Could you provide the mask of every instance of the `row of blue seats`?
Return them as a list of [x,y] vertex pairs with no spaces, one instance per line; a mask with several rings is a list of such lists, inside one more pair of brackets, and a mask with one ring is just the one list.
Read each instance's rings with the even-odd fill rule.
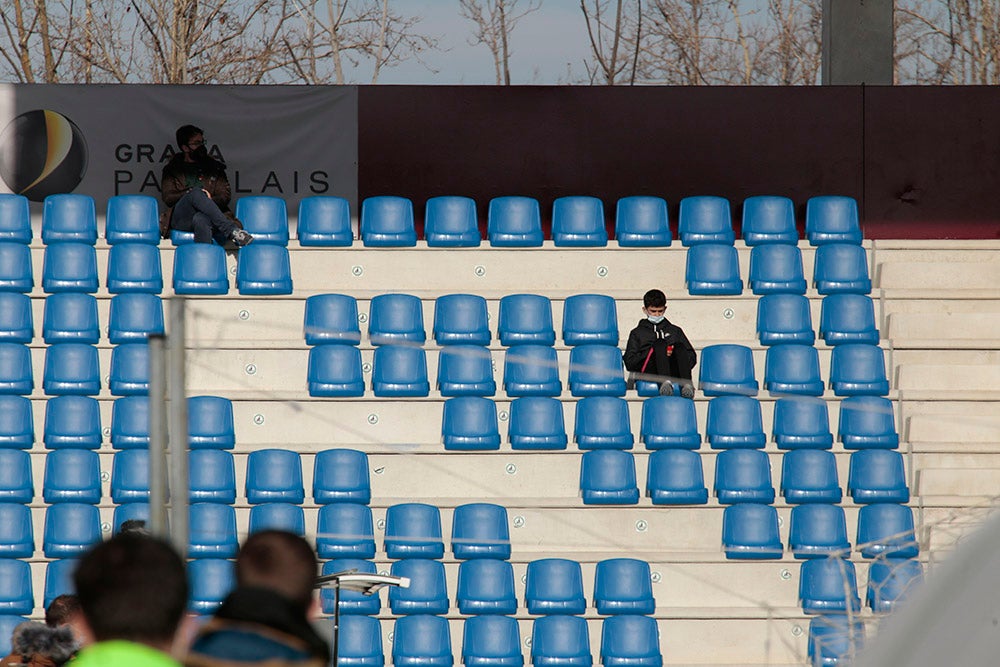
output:
[[[101,392],[102,382],[98,350],[97,346],[81,343],[56,343],[45,348],[45,361],[43,373],[43,392],[50,396],[72,395],[95,396]],[[113,396],[146,395],[149,389],[149,352],[147,343],[127,343],[115,346],[112,350],[108,388]],[[35,387],[30,348],[26,345],[14,343],[0,343],[0,394],[26,396],[31,394]]]
[[[803,563],[800,570],[799,597],[805,614],[855,614],[860,612],[861,605],[858,593],[856,570],[854,563],[849,560],[836,557],[809,560]],[[922,580],[922,568],[917,560],[905,558],[887,558],[874,561],[869,570],[868,604],[874,611],[893,611]]]
[[[111,299],[108,320],[103,328],[99,317],[97,299],[91,294],[75,292],[50,294],[45,298],[42,331],[42,339],[47,345],[68,342],[96,344],[100,341],[102,328],[106,329],[108,341],[115,344],[146,341],[150,335],[164,334],[164,313],[161,296],[148,293],[132,293],[118,294]],[[26,294],[0,292],[0,342],[29,344],[34,340],[35,330],[30,297]]]

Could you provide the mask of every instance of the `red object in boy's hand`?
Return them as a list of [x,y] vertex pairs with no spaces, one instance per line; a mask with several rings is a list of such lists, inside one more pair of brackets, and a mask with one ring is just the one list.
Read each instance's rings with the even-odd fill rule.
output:
[[672,355],[674,347],[673,345],[668,345],[667,348],[667,355],[670,356]]

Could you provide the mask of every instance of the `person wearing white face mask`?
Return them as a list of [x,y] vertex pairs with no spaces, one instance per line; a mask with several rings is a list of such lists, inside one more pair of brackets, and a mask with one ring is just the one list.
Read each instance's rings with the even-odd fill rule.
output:
[[681,328],[665,318],[666,296],[661,290],[651,289],[643,297],[643,312],[645,316],[630,333],[623,357],[626,370],[641,376],[651,376],[643,379],[656,380],[662,395],[673,395],[677,385],[683,398],[694,398],[694,386],[691,380],[693,367],[697,364],[697,353]]

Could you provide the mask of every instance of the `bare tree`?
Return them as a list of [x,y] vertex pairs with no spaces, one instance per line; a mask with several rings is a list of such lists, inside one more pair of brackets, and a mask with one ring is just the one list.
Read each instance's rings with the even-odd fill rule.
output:
[[896,81],[904,83],[1000,85],[1000,9],[995,0],[897,0],[895,9],[896,23]]
[[[14,80],[27,83],[56,83],[60,81],[59,66],[72,33],[73,17],[56,6],[43,0],[6,0],[0,10],[0,57]],[[63,25],[65,32],[62,36],[53,31],[53,25]]]
[[521,0],[459,0],[459,10],[462,16],[474,22],[477,30],[471,43],[475,45],[483,44],[488,48],[493,56],[496,76],[496,84],[511,85],[510,69],[510,37],[520,20],[525,16],[541,8],[541,0],[528,0],[527,5],[518,6]]
[[580,0],[580,5],[586,24],[593,62],[585,62],[588,78],[592,84],[601,79],[603,84],[635,83],[639,55],[641,50],[643,9],[642,0],[628,0],[627,4],[620,0]]

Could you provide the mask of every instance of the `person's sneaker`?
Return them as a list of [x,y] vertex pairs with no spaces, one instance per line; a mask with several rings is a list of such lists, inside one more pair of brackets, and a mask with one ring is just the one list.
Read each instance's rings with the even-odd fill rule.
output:
[[674,393],[674,388],[672,382],[666,381],[661,383],[659,389],[659,394],[662,396],[672,396]]
[[693,399],[695,394],[695,389],[693,385],[689,384],[684,384],[681,389],[681,396],[688,399]]
[[243,229],[237,229],[232,232],[230,237],[234,244],[238,248],[243,247],[250,244],[253,240],[253,236]]

